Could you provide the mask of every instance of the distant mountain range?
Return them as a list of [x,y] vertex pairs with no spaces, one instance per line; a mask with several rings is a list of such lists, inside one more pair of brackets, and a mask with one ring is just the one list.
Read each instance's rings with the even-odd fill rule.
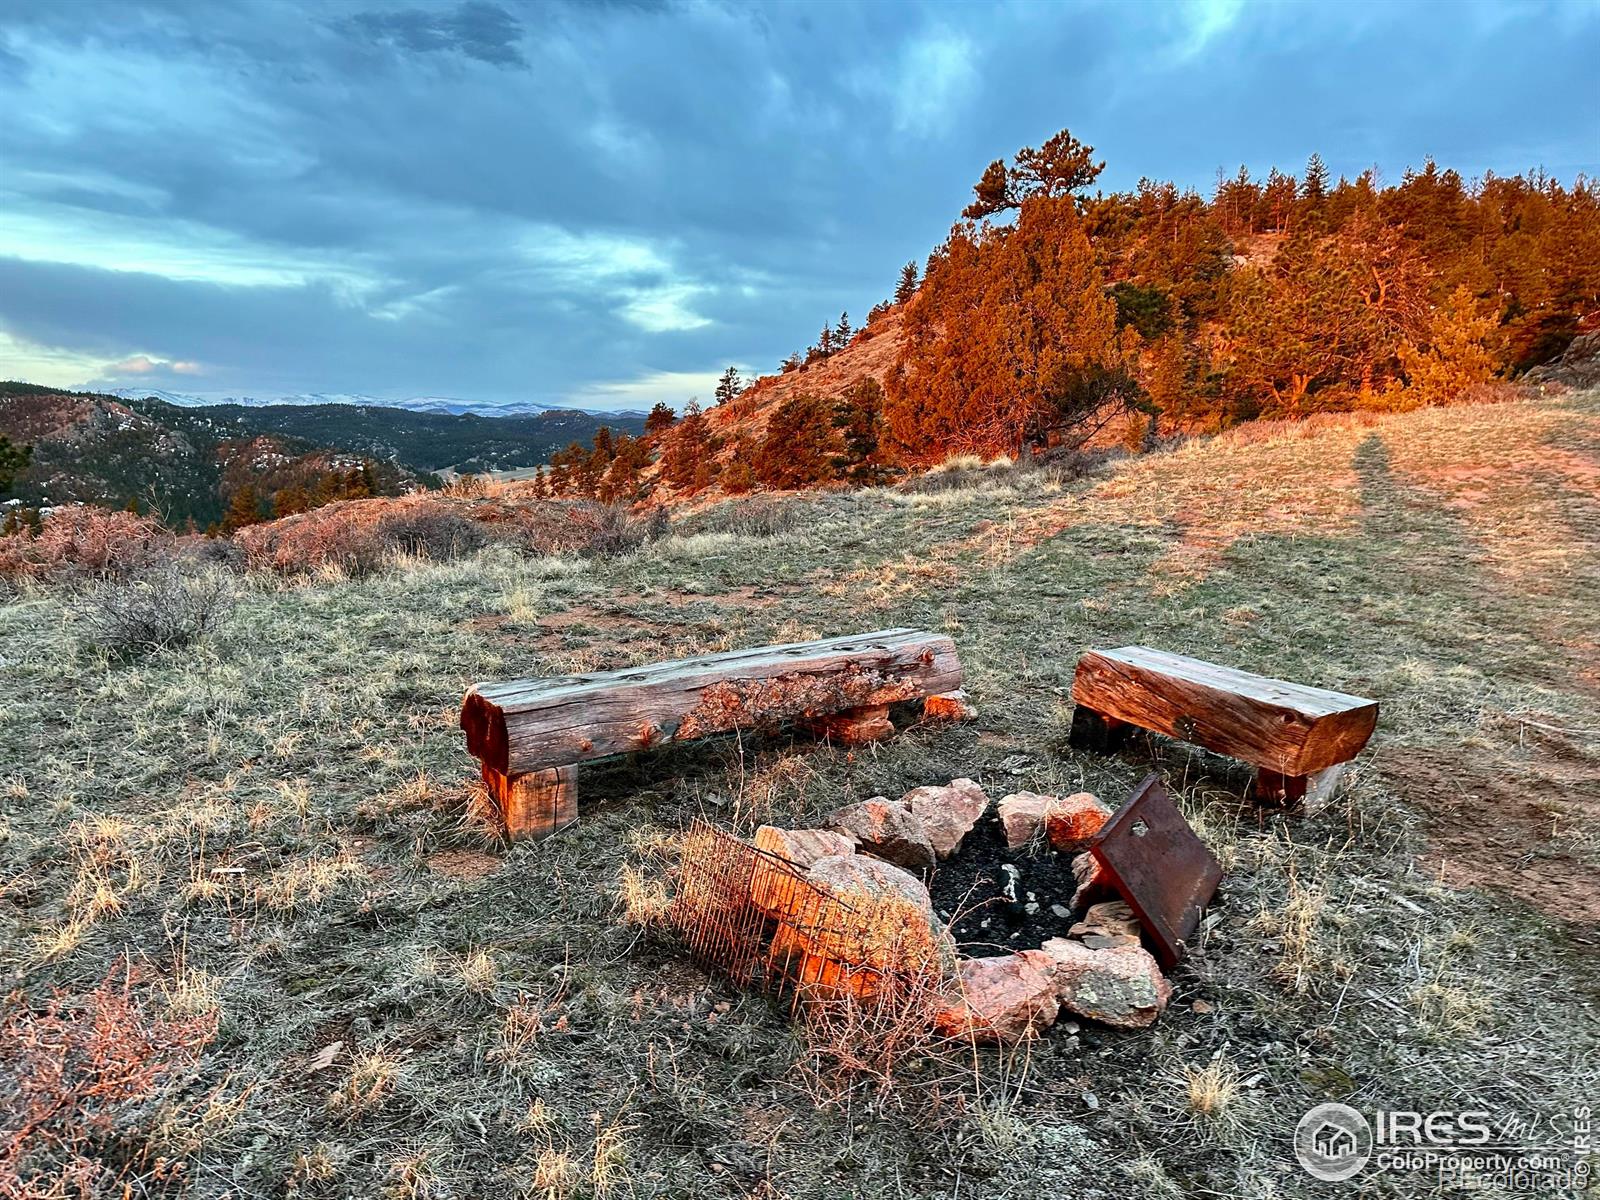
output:
[[[533,401],[488,402],[436,396],[388,399],[362,394],[332,393],[298,393],[264,397],[227,395],[220,393],[184,393],[150,388],[120,387],[100,393],[126,400],[157,399],[183,408],[228,406],[255,407],[342,405],[352,407],[398,409],[415,412],[502,417],[537,415],[549,412],[581,413],[585,410]],[[602,419],[644,417],[644,413],[626,410],[614,413],[598,414]]]
[[348,471],[370,461],[380,486],[393,491],[436,473],[478,473],[529,468],[547,461],[551,452],[573,441],[588,444],[602,425],[629,435],[643,431],[644,416],[628,413],[597,415],[574,409],[550,407],[508,415],[401,408],[351,397],[270,404],[254,400],[205,405],[162,398],[173,394],[133,390],[136,396],[66,392],[21,382],[0,382],[0,434],[33,450],[32,461],[3,496],[34,506],[76,501],[120,507],[132,499],[179,522],[192,517],[203,526],[219,516],[233,490],[248,481],[264,496],[284,486],[301,486],[330,471]]

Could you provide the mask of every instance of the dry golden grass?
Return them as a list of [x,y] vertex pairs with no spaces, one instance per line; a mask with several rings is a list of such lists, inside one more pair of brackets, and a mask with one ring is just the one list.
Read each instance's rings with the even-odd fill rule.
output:
[[[220,1019],[222,1030],[164,1109],[131,1131],[197,1178],[248,1193],[594,1196],[935,1196],[1021,1194],[1317,1196],[1283,1154],[1280,1121],[1323,1099],[1450,1109],[1466,1091],[1488,1106],[1560,1111],[1594,1094],[1596,961],[1582,940],[1599,920],[1600,683],[1591,599],[1600,592],[1600,514],[1586,464],[1600,459],[1600,400],[1572,397],[1241,432],[1038,487],[985,467],[943,493],[869,492],[801,497],[802,518],[667,538],[617,560],[534,554],[499,544],[444,563],[404,555],[387,574],[240,579],[241,600],[205,641],[124,664],[82,643],[59,590],[30,586],[0,607],[0,933],[14,950],[3,989],[36,1006],[54,987],[84,995],[124,953],[150,966],[144,1006]],[[1113,803],[1158,769],[1229,875],[1163,1021],[1141,1033],[1055,1028],[1021,1065],[981,1050],[943,1083],[949,1121],[854,1093],[844,1105],[818,1105],[803,1083],[804,1034],[755,996],[732,996],[657,936],[614,919],[625,866],[637,871],[632,908],[646,915],[675,830],[696,814],[733,827],[809,824],[837,805],[968,774],[992,792],[1089,790]],[[472,773],[453,715],[470,682],[903,624],[952,632],[981,716],[973,726],[918,726],[883,744],[847,750],[780,735],[701,743],[585,770],[581,824],[548,843],[486,848],[461,819]],[[1083,646],[1145,642],[1380,699],[1380,732],[1327,809],[1300,817],[1258,812],[1241,802],[1243,775],[1221,760],[1155,739],[1106,759],[1064,745],[1072,665]],[[494,855],[500,870],[434,870],[463,853]],[[337,1062],[306,1072],[336,1042]]]

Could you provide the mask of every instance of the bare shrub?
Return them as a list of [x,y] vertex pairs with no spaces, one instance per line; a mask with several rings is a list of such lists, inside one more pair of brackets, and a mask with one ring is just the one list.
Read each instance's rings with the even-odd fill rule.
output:
[[690,534],[723,533],[748,537],[775,537],[796,528],[812,509],[808,504],[782,501],[768,497],[757,496],[723,503],[684,522],[683,532]]
[[50,583],[122,577],[173,557],[177,542],[175,535],[152,518],[127,512],[115,512],[90,506],[71,506],[52,511],[37,535],[24,531],[0,537],[0,579],[30,579]]
[[115,967],[88,996],[56,992],[41,1012],[12,999],[0,1024],[0,1039],[7,1051],[0,1055],[0,1110],[8,1114],[0,1138],[0,1196],[26,1198],[124,1194],[124,1180],[143,1194],[181,1188],[184,1163],[155,1158],[140,1136],[137,1122],[146,1105],[166,1089],[216,1033],[215,1013],[184,1019],[162,1019],[149,1014],[132,995],[133,970],[125,963]]
[[538,555],[576,554],[592,558],[616,557],[633,552],[647,542],[661,538],[667,530],[665,512],[658,509],[645,514],[636,513],[626,504],[579,500],[525,503],[515,508],[516,543],[527,553]]
[[234,537],[251,569],[303,575],[332,567],[354,576],[370,574],[398,554],[409,554],[444,562],[479,549],[490,538],[485,526],[473,518],[474,506],[469,502],[435,496],[417,495],[391,499],[367,499],[336,502],[302,514],[241,529]]
[[1064,484],[1082,477],[1117,455],[1118,451],[1107,449],[1091,450],[1061,446],[1041,454],[1030,454],[1016,459],[1000,458],[986,462],[974,456],[963,456],[948,460],[924,473],[907,479],[897,487],[902,492],[912,494],[930,494],[1004,487],[1038,486],[1042,484]]
[[102,581],[87,591],[75,606],[75,615],[88,640],[113,654],[128,655],[188,645],[209,634],[232,606],[233,592],[224,574],[216,569],[187,571],[172,563],[132,579]]

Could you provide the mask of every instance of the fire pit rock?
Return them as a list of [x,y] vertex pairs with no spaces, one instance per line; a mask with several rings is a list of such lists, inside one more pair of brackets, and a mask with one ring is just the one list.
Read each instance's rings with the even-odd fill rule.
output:
[[1007,795],[999,801],[998,812],[1005,834],[1008,846],[1014,849],[1026,845],[1039,837],[1048,811],[1057,801],[1057,797],[1025,791]]
[[1070,939],[1056,938],[1045,941],[1041,952],[1053,962],[1055,987],[1062,1006],[1071,1012],[1115,1027],[1142,1028],[1153,1024],[1170,999],[1171,989],[1152,955],[1139,946],[1119,945],[1096,949]]
[[827,821],[828,828],[851,838],[866,853],[902,867],[921,869],[933,866],[936,860],[934,845],[923,821],[909,806],[880,796],[837,810]]
[[792,907],[795,899],[795,879],[824,857],[854,854],[855,843],[847,837],[832,831],[812,829],[791,830],[772,826],[761,826],[753,839],[756,849],[784,860],[792,866],[792,870],[765,857],[756,860],[751,882],[751,898],[755,905],[773,915],[781,915]]
[[975,781],[967,778],[956,778],[947,785],[917,787],[905,794],[901,802],[922,822],[938,859],[943,860],[950,857],[989,807],[989,797]]
[[1141,945],[1141,927],[1131,908],[1124,901],[1109,901],[1092,905],[1081,920],[1075,923],[1068,932],[1070,937],[1081,941],[1092,949],[1098,949],[1121,945]]
[[935,1017],[935,1025],[944,1035],[1009,1046],[1040,1033],[1054,1022],[1059,1010],[1054,960],[1041,950],[1025,950],[1003,956],[962,960],[958,966],[959,987],[952,1001]]
[[1047,838],[1054,849],[1061,852],[1074,854],[1087,850],[1098,832],[1112,814],[1112,810],[1091,793],[1079,792],[1061,799],[1050,805],[1044,813],[1044,824]]
[[1079,910],[1114,896],[1114,886],[1110,875],[1100,864],[1097,858],[1091,853],[1081,853],[1072,860],[1072,873],[1077,886],[1071,902],[1072,909]]

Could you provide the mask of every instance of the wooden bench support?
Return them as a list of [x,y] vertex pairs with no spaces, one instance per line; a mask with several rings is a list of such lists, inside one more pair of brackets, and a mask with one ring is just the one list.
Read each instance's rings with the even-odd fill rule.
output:
[[889,717],[889,706],[884,704],[859,707],[808,719],[802,722],[803,726],[815,736],[850,746],[881,740],[893,736],[895,728]]
[[1100,753],[1113,753],[1124,744],[1131,729],[1129,723],[1105,715],[1084,704],[1080,704],[1075,708],[1069,734],[1069,744],[1075,748]]
[[570,766],[542,769],[511,777],[484,764],[482,771],[485,788],[494,806],[502,835],[511,840],[545,838],[577,821],[577,766]]

